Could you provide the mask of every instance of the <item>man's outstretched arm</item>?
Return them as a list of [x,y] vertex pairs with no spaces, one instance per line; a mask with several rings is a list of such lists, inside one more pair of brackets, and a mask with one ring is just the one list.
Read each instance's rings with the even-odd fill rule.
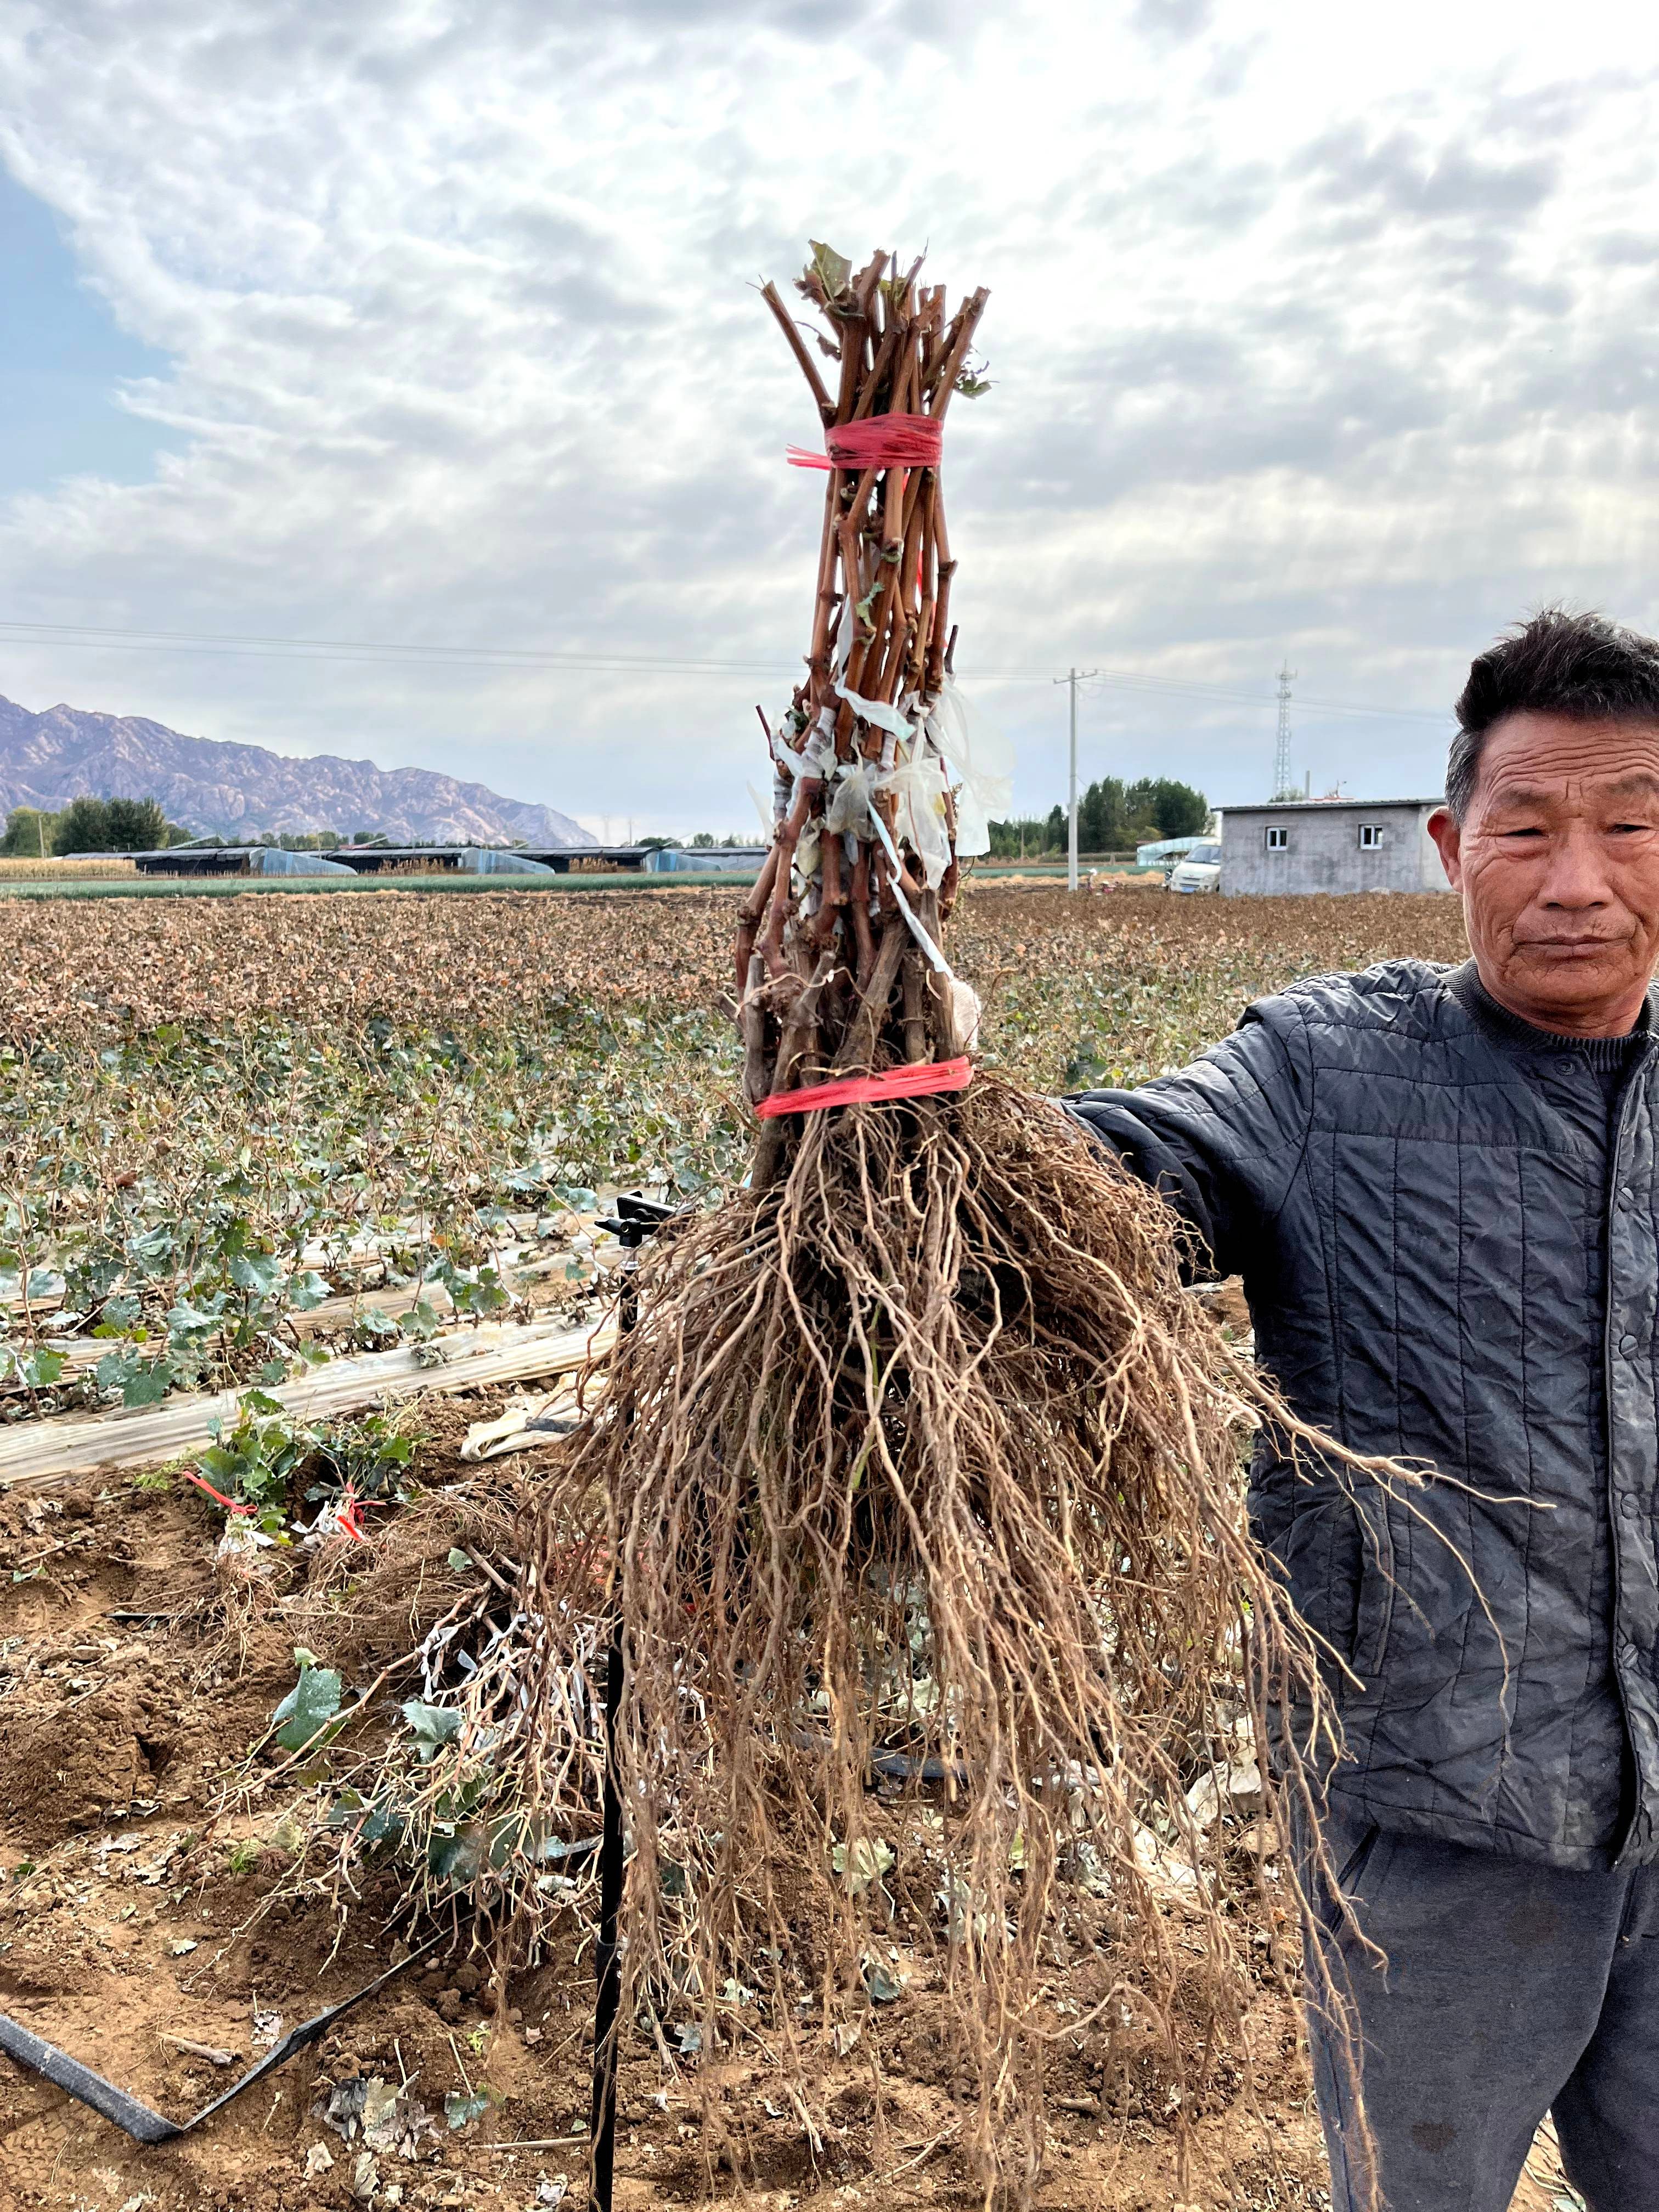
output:
[[1310,1119],[1313,1068],[1305,1027],[1296,1003],[1280,996],[1248,1008],[1239,1028],[1184,1069],[1134,1089],[1087,1091],[1064,1098],[1061,1103],[1136,1175],[1161,1191],[1190,1229],[1200,1249],[1187,1264],[1192,1275],[1243,1273],[1262,1252],[1261,1230],[1280,1209],[1302,1158]]

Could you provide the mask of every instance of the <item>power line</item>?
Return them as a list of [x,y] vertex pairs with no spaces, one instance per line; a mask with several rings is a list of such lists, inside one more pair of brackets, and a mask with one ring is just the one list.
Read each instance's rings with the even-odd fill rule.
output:
[[640,656],[607,651],[562,653],[532,647],[422,645],[374,641],[318,639],[242,634],[150,631],[92,626],[0,621],[0,635],[14,642],[89,647],[102,649],[139,649],[299,659],[392,661],[428,665],[513,667],[567,666],[577,671],[678,674],[708,672],[779,672],[801,665],[775,661],[705,659],[675,656]]
[[[263,634],[183,632],[21,621],[0,621],[0,641],[99,650],[152,651],[298,660],[537,670],[670,677],[737,674],[799,675],[799,659],[724,659],[499,646],[447,646],[382,641],[292,637]],[[1098,688],[1209,699],[1260,706],[1273,704],[1273,696],[1249,688],[1103,667],[1077,679]],[[1303,704],[1332,714],[1446,724],[1446,713],[1304,695]],[[973,680],[1006,684],[1055,682],[1052,666],[1025,665],[1010,667],[982,666],[972,669]]]
[[[1097,672],[1095,681],[1112,687],[1176,692],[1267,706],[1274,705],[1278,694],[1236,686],[1206,684],[1196,680],[1160,678],[1135,672],[1108,670]],[[1434,722],[1443,726],[1450,719],[1449,712],[1426,708],[1404,708],[1349,701],[1339,701],[1306,693],[1300,695],[1305,706],[1317,707],[1325,712],[1358,716]]]

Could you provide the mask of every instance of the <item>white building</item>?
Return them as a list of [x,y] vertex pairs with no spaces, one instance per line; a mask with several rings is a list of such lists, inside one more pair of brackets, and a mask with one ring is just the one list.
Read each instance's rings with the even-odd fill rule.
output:
[[1447,891],[1450,888],[1425,823],[1443,801],[1438,798],[1364,801],[1303,799],[1227,808],[1223,823],[1221,890],[1224,896],[1394,891]]

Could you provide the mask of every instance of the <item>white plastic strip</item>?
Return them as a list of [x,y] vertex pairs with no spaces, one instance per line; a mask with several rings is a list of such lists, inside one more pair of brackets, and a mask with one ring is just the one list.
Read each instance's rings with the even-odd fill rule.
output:
[[868,812],[894,871],[891,886],[896,905],[909,930],[936,972],[956,980],[946,959],[909,906],[898,879],[902,865],[878,808],[872,805]]
[[837,681],[835,687],[837,695],[854,707],[856,714],[866,721],[902,738],[908,739],[913,735],[913,726],[894,707],[863,697],[848,689],[844,683]]
[[805,763],[803,754],[790,747],[779,732],[773,732],[771,740],[775,758],[786,768],[793,777],[799,781],[805,772]]
[[970,706],[951,678],[946,678],[925,722],[927,735],[949,763],[959,785],[956,847],[960,858],[984,855],[989,849],[989,820],[1006,814],[1012,803],[1013,749],[979,710]]

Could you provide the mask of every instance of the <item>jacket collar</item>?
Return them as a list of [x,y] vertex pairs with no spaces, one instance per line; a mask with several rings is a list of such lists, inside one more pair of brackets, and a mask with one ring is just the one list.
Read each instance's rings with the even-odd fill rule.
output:
[[1475,961],[1472,958],[1444,976],[1446,987],[1466,1012],[1490,1036],[1520,1050],[1558,1054],[1570,1052],[1581,1058],[1594,1070],[1615,1071],[1624,1068],[1650,1040],[1653,1029],[1654,993],[1650,988],[1632,1031],[1621,1037],[1585,1038],[1544,1030],[1509,1012],[1492,998],[1480,981]]

